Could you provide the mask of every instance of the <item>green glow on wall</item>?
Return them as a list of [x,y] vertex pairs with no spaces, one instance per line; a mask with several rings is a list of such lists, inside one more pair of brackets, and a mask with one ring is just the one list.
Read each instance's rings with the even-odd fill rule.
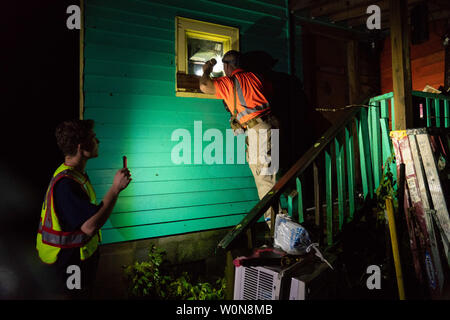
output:
[[[102,230],[105,243],[125,241],[232,226],[238,223],[242,218],[259,200],[250,170],[246,164],[226,164],[226,131],[229,127],[227,115],[220,100],[175,97],[175,15],[226,25],[231,25],[240,29],[241,47],[243,51],[267,49],[278,61],[277,70],[287,72],[286,8],[283,3],[271,0],[260,0],[257,4],[231,0],[232,5],[225,5],[219,2],[202,2],[175,0],[132,1],[116,0],[90,0],[86,2],[85,21],[85,67],[84,80],[85,102],[85,119],[95,119],[97,135],[101,142],[99,158],[89,161],[87,169],[100,201],[110,186],[115,173],[122,165],[122,156],[126,154],[133,179],[132,183],[122,193],[110,218]],[[175,129],[187,129],[194,141],[194,121],[202,121],[203,133],[212,127],[221,131],[224,137],[223,164],[194,164],[195,146],[191,143],[192,163],[176,165],[172,162],[171,151],[178,141],[171,141],[171,136]],[[203,152],[210,142],[203,141],[201,151]],[[238,155],[235,150],[233,156],[236,162]]]

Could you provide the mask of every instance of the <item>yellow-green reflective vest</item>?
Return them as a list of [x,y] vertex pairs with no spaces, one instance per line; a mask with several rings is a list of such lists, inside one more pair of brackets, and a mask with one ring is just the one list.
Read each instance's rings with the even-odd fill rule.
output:
[[91,256],[97,249],[98,245],[101,240],[101,231],[91,237],[79,230],[68,232],[63,231],[59,223],[57,214],[54,207],[53,189],[56,182],[63,178],[71,178],[80,184],[89,197],[92,204],[96,204],[96,196],[93,188],[86,176],[76,170],[72,167],[62,164],[55,172],[49,184],[42,208],[37,238],[37,242],[36,247],[38,251],[40,259],[45,263],[52,264],[57,261],[58,254],[61,248],[80,248],[80,256],[81,260],[85,260]]

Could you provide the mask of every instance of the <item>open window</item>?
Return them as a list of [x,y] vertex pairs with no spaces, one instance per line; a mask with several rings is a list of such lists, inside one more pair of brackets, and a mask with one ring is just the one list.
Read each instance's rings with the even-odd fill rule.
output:
[[219,77],[224,75],[222,61],[222,57],[228,50],[239,50],[239,29],[231,27],[179,17],[176,17],[176,85],[176,96],[187,97],[216,98],[214,95],[208,95],[201,92],[199,86],[199,79],[203,73],[202,68],[203,64],[212,58],[216,58],[217,62],[211,75],[213,77]]

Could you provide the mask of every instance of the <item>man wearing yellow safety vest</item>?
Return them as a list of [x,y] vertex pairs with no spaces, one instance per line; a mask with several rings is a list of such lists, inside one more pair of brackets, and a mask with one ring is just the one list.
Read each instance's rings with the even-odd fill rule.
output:
[[[217,98],[222,99],[231,115],[230,124],[233,129],[239,128],[242,133],[248,133],[246,140],[247,145],[246,156],[255,181],[259,198],[262,199],[272,188],[276,182],[276,176],[279,166],[279,149],[278,140],[279,120],[272,114],[269,99],[272,93],[272,88],[269,82],[252,72],[241,69],[241,53],[232,49],[222,57],[223,69],[226,76],[217,78],[209,77],[217,60],[213,59],[206,62],[203,67],[203,74],[199,81],[200,90],[207,94],[214,94]],[[270,216],[275,213],[271,207],[264,215],[269,227],[271,227]]]
[[[112,211],[120,192],[127,187],[131,180],[130,171],[126,168],[119,169],[113,179],[112,185],[105,195],[102,202],[97,206],[95,192],[85,171],[87,161],[98,156],[98,149],[99,141],[94,133],[94,120],[71,120],[59,124],[55,133],[58,146],[64,155],[64,163],[60,165],[54,173],[47,190],[41,212],[36,245],[40,259],[48,266],[48,271],[56,282],[56,293],[71,298],[88,298],[91,292],[99,258],[98,247],[101,237],[100,229],[107,220]],[[75,287],[68,284],[68,279],[74,267],[79,271],[81,286]]]

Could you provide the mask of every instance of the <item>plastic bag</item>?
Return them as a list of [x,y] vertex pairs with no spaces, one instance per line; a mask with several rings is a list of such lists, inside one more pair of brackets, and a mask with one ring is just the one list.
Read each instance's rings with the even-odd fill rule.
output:
[[306,229],[298,223],[294,222],[287,214],[283,214],[276,215],[274,235],[274,246],[280,248],[289,254],[296,255],[306,254],[306,249],[310,246],[311,242],[309,235]]

